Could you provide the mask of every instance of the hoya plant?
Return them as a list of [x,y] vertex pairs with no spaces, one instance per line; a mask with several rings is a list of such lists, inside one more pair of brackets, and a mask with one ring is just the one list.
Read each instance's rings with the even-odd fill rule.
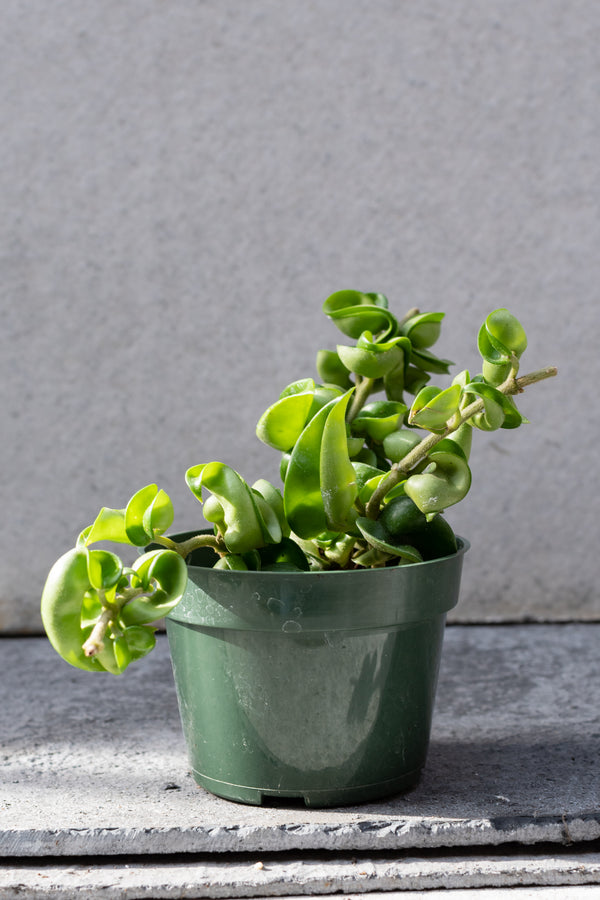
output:
[[[201,546],[214,550],[215,569],[275,571],[352,570],[409,565],[456,553],[457,539],[442,513],[465,498],[472,482],[469,458],[473,432],[516,428],[526,422],[514,400],[528,386],[557,373],[552,366],[522,376],[518,370],[528,341],[520,322],[504,308],[489,313],[476,338],[483,370],[473,375],[462,369],[445,388],[431,383],[432,376],[449,376],[452,362],[431,352],[439,337],[444,313],[411,310],[401,319],[391,313],[385,295],[346,290],[330,295],[322,308],[344,336],[338,347],[317,352],[316,375],[289,383],[258,420],[256,436],[280,454],[280,487],[262,478],[250,486],[239,473],[221,461],[194,464],[185,475],[187,485],[202,505],[204,518],[211,526],[182,541],[166,536],[175,516],[170,498],[154,484],[137,491],[123,509],[103,507],[93,523],[81,532],[76,543],[51,569],[42,596],[42,621],[52,645],[68,663],[83,669],[121,674],[131,662],[147,654],[155,645],[155,626],[180,600],[186,587],[188,557]],[[112,550],[95,546],[104,542],[127,544],[142,549],[134,564],[126,565]]]

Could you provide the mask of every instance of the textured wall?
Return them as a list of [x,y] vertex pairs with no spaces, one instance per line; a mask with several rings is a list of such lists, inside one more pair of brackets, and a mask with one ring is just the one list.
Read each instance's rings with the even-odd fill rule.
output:
[[343,286],[385,292],[397,308],[444,309],[448,315],[438,351],[477,371],[476,332],[487,311],[508,305],[531,335],[524,370],[556,363],[561,376],[531,390],[520,404],[533,425],[477,437],[471,497],[447,518],[471,539],[458,618],[589,617],[600,615],[600,601],[592,573],[597,550],[598,426],[590,385],[598,370],[599,200],[599,70],[600,6],[593,0],[414,0],[312,0],[282,3],[277,0],[104,0],[100,3],[71,0],[5,0],[0,35],[2,163],[0,168],[1,354],[3,403],[0,628],[36,630],[39,594],[48,568],[103,505],[122,506],[136,488],[155,480],[174,496],[180,527],[194,526],[199,508],[182,481],[188,465],[221,458],[249,477],[276,477],[277,456],[253,438],[255,420],[287,382],[313,373],[314,352],[337,341],[337,332],[319,313],[324,297]]

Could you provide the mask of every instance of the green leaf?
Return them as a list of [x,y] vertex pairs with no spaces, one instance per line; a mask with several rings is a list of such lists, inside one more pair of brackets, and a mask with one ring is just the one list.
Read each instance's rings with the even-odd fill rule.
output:
[[119,543],[131,544],[125,525],[125,509],[115,509],[103,507],[98,514],[94,523],[80,535],[82,545],[88,546],[93,543],[106,540]]
[[429,463],[422,473],[409,476],[404,484],[405,492],[426,516],[431,516],[457,503],[465,497],[471,485],[471,473],[464,454],[457,444],[446,439],[440,442],[427,457]]
[[127,628],[124,632],[124,637],[126,641],[129,652],[130,662],[134,661],[147,655],[154,647],[156,643],[155,632],[154,628],[147,626],[139,626],[135,625]]
[[386,455],[394,464],[402,459],[416,446],[420,443],[422,438],[417,432],[406,429],[399,429],[392,432],[385,437],[383,441],[383,448]]
[[462,391],[460,385],[456,384],[442,390],[434,386],[427,386],[420,391],[413,403],[408,418],[409,424],[418,426],[435,433],[441,432],[446,428],[448,421],[458,412]]
[[493,363],[486,359],[483,359],[482,366],[482,376],[486,382],[494,386],[500,386],[508,377],[511,370],[511,363],[509,362],[498,364]]
[[261,570],[266,571],[284,570],[293,571],[308,571],[310,567],[308,561],[304,552],[295,541],[289,538],[283,538],[281,543],[271,545],[260,550],[261,564]]
[[281,392],[279,399],[284,399],[285,397],[292,396],[297,394],[312,393],[315,391],[316,385],[312,378],[304,378],[291,383]]
[[371,519],[364,517],[359,517],[356,523],[363,536],[372,547],[393,557],[400,557],[408,563],[413,563],[422,561],[422,557],[417,549],[409,545],[396,543],[394,539],[387,531],[380,521]]
[[295,445],[287,466],[283,495],[286,517],[292,531],[301,538],[307,539],[316,536],[327,529],[327,521],[321,493],[320,468],[320,453],[323,434],[328,415],[336,400],[331,402],[321,409],[308,423]]
[[496,366],[504,365],[510,363],[511,355],[510,350],[497,341],[492,341],[484,323],[481,327],[478,336],[478,348],[483,360]]
[[424,349],[433,345],[439,337],[441,329],[441,322],[446,314],[438,312],[436,313],[425,313],[416,315],[405,321],[401,328],[401,332],[409,338],[413,346],[417,349]]
[[482,430],[489,431],[495,430],[501,427],[506,428],[515,428],[522,424],[522,416],[509,398],[494,387],[484,382],[474,381],[465,386],[465,394],[481,398],[484,402],[484,412],[477,414],[471,418],[472,424]]
[[317,371],[321,381],[326,384],[332,384],[337,385],[344,390],[349,389],[352,385],[348,370],[344,365],[336,351],[326,350],[321,350],[317,352],[316,365]]
[[121,560],[115,554],[105,550],[89,550],[87,557],[87,568],[90,585],[95,589],[99,591],[106,591],[115,586],[119,580],[121,576],[123,568]]
[[218,569],[223,569],[233,571],[247,571],[248,567],[242,556],[237,554],[227,554],[219,559],[214,565],[213,568]]
[[405,338],[401,337],[395,338],[385,343],[374,341],[371,332],[365,331],[361,335],[355,347],[338,345],[337,350],[339,357],[348,370],[363,377],[376,379],[386,375],[404,364],[404,351],[410,352],[410,342]]
[[406,383],[406,376],[408,369],[408,354],[405,353],[402,361],[397,364],[393,369],[385,374],[383,378],[383,386],[387,399],[390,401],[403,403],[404,390],[410,390]]
[[173,510],[170,500],[164,491],[159,491],[157,484],[150,484],[140,490],[130,499],[125,511],[125,529],[130,542],[136,546],[143,546],[151,541],[171,524],[173,517]]
[[411,363],[418,368],[428,372],[439,374],[449,374],[450,368],[453,364],[451,360],[440,358],[429,351],[425,349],[418,349],[413,347],[410,357]]
[[41,615],[43,625],[49,640],[56,652],[69,664],[80,669],[90,671],[106,671],[97,659],[85,656],[82,645],[89,636],[94,623],[82,625],[82,608],[91,588],[88,572],[88,549],[75,547],[56,560],[49,573],[41,596]]
[[205,488],[213,493],[222,507],[224,519],[222,526],[223,538],[228,550],[233,553],[242,553],[263,546],[266,541],[263,532],[264,525],[258,511],[257,506],[250,488],[237,472],[225,464],[218,462],[211,462],[192,467],[186,472],[186,482],[196,497],[202,502],[202,489]]
[[348,453],[347,436],[345,417],[348,403],[354,389],[350,389],[340,400],[335,402],[328,415],[324,426],[320,454],[320,478],[324,509],[329,530],[346,531],[351,524],[351,511],[357,495],[357,489],[355,472]]
[[[431,380],[431,376],[421,369],[409,365],[405,371],[404,380],[404,389],[414,396],[418,394],[421,389]],[[390,397],[390,399],[396,399],[391,397]]]
[[323,311],[335,324],[342,333],[354,339],[358,339],[365,330],[377,334],[382,333],[382,337],[389,337],[398,333],[398,323],[396,319],[387,308],[387,300],[382,294],[364,293],[358,291],[344,290],[333,294],[324,302]]
[[264,443],[283,452],[290,450],[294,445],[304,428],[313,402],[313,392],[289,394],[278,400],[265,411],[259,420],[256,429],[257,437]]
[[283,537],[289,536],[289,526],[285,518],[285,514],[282,494],[275,486],[265,479],[258,479],[252,486],[253,491],[261,496],[267,502],[274,512],[278,520]]
[[384,477],[386,473],[381,472],[380,470],[373,466],[362,462],[352,461],[353,466],[358,489],[360,490],[370,479]]
[[527,339],[525,331],[519,321],[507,309],[499,308],[488,315],[484,324],[489,341],[497,348],[505,348],[519,358],[527,347]]
[[165,491],[161,489],[157,493],[153,500],[148,506],[143,516],[143,525],[144,529],[150,536],[153,539],[162,534],[171,526],[174,516],[174,512],[172,503]]
[[143,625],[153,622],[167,615],[178,603],[183,595],[187,582],[187,566],[182,557],[174,551],[163,549],[158,549],[145,553],[136,560],[132,567],[148,596],[138,596],[126,603],[121,612],[121,619],[126,626]]
[[396,431],[404,415],[407,411],[407,407],[402,403],[391,401],[374,401],[364,406],[352,422],[352,431],[361,434],[367,434],[372,440],[381,443],[389,433]]
[[275,511],[259,492],[252,490],[253,499],[257,509],[263,533],[264,544],[272,543],[277,544],[281,541],[283,535],[280,523]]
[[346,528],[349,510],[356,495],[354,470],[349,458],[345,414],[352,390],[341,397],[337,397],[319,410],[306,426],[293,449],[286,471],[284,489],[284,506],[287,520],[293,532],[303,539],[308,539],[332,528],[340,528],[330,523],[343,520]]
[[450,433],[445,439],[454,443],[461,449],[467,461],[469,460],[471,450],[473,427],[468,423],[463,423],[455,431]]

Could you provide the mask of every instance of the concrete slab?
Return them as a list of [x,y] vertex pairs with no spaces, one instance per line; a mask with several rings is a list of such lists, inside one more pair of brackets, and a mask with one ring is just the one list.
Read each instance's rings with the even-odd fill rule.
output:
[[364,854],[424,848],[465,848],[506,844],[575,843],[600,839],[600,662],[598,625],[530,626],[451,627],[447,631],[430,754],[421,783],[413,792],[379,803],[334,810],[309,810],[299,806],[249,807],[220,800],[196,786],[188,774],[165,638],[160,638],[157,651],[118,679],[98,677],[70,668],[58,658],[43,638],[0,640],[0,681],[3,697],[0,707],[0,855],[6,857],[81,856],[241,852],[246,853],[326,851]]
[[255,857],[163,860],[118,862],[114,860],[61,864],[30,863],[10,866],[0,873],[0,900],[15,896],[30,898],[50,897],[54,900],[101,896],[105,900],[148,898],[223,898],[317,896],[353,892],[359,894],[394,891],[427,891],[441,889],[478,889],[491,887],[597,885],[600,881],[600,853],[586,854],[553,854],[480,857],[404,858],[400,859],[319,857],[304,859],[281,857],[259,859]]

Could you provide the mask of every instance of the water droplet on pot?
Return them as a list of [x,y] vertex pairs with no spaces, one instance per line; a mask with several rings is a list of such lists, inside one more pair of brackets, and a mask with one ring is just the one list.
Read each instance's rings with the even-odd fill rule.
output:
[[286,633],[296,633],[302,631],[302,626],[296,621],[289,620],[284,623],[282,627],[282,631]]

